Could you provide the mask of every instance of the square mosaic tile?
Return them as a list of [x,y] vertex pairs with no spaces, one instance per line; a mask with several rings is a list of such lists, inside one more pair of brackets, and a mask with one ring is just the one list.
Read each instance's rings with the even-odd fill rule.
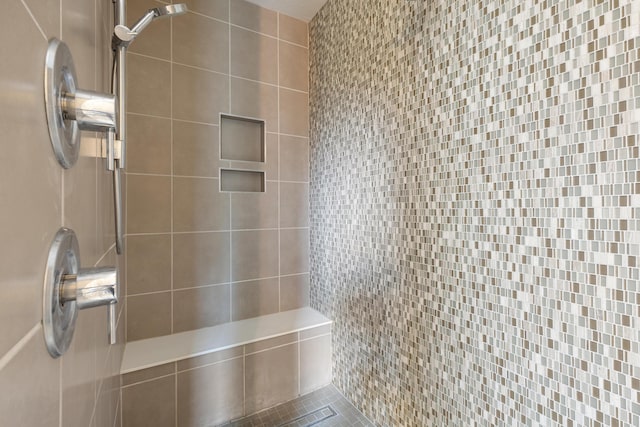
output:
[[311,305],[333,319],[334,383],[378,426],[560,425],[567,426],[640,426],[640,102],[640,2],[629,0],[482,0],[478,1],[330,0],[310,24],[310,135]]

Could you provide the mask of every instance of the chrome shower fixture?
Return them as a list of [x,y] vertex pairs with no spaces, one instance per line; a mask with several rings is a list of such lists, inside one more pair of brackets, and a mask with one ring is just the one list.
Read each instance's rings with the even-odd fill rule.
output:
[[127,46],[154,20],[158,18],[175,16],[183,14],[188,11],[186,4],[181,3],[179,4],[173,4],[151,9],[146,12],[144,16],[139,19],[130,29],[124,25],[116,25],[114,29],[114,45],[122,45]]

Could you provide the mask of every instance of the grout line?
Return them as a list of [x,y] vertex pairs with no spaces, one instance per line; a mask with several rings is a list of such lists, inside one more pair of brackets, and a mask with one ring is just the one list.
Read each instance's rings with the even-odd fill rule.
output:
[[278,85],[277,94],[277,121],[278,139],[277,146],[278,164],[277,177],[278,181],[277,200],[278,250],[278,312],[282,311],[281,275],[281,197],[281,185],[280,180],[281,158],[280,127],[280,47],[279,39],[280,33],[280,13],[276,13],[276,34],[278,38],[276,42],[276,55],[277,81]]
[[[275,36],[257,31],[247,27],[242,26],[237,24],[231,23],[230,13],[230,9],[229,7],[228,21],[225,21],[219,18],[214,17],[190,10],[187,12],[189,13],[222,23],[227,24],[231,27],[233,27],[241,29],[273,39],[280,40],[289,44],[303,48],[308,50],[308,47],[288,40],[283,39],[279,39],[279,30],[277,29]],[[292,18],[303,22],[305,22],[297,18],[291,17]],[[280,13],[276,12],[279,18]],[[308,25],[308,22],[305,23]]]
[[239,229],[213,230],[192,231],[168,232],[164,232],[132,233],[128,234],[127,237],[146,236],[162,236],[170,234],[179,235],[202,234],[228,233],[233,232],[246,232],[267,231],[290,230],[308,230],[310,227],[282,227],[280,228],[267,228],[245,229]]
[[[232,86],[231,83],[231,59],[232,55],[231,44],[231,0],[228,0],[227,17],[229,21],[227,25],[228,35],[228,62],[227,60],[228,68],[228,101],[227,110],[230,115],[231,113]],[[233,283],[233,233],[230,232],[229,237],[229,277]],[[233,230],[233,195],[228,193],[229,207],[229,228]],[[234,286],[229,285],[229,321],[233,321],[233,292]],[[222,161],[222,139],[221,135],[222,129],[222,116],[219,114],[219,148],[218,152],[220,161]],[[222,187],[221,172],[218,172],[220,178],[219,183],[220,190],[222,193]]]
[[[173,120],[170,120],[170,171],[171,175],[170,182],[170,224],[171,229],[170,244],[170,275],[171,273],[170,282],[171,290],[174,291],[174,283],[173,279],[174,273],[174,233],[174,176],[173,142],[174,137]],[[173,22],[173,18],[170,21],[170,57],[171,61],[170,72],[170,116],[172,119],[174,114],[173,107],[173,61],[174,57],[173,44],[173,33],[174,29]],[[174,293],[171,291],[171,307],[170,318],[171,332],[174,333]],[[177,378],[176,381],[176,398],[175,402],[177,403]],[[176,412],[175,410],[177,426],[177,409]]]
[[[271,83],[264,81],[252,79],[243,76],[232,74],[230,69],[227,73],[189,64],[177,62],[144,54],[133,52],[129,52],[133,55],[159,61],[192,69],[194,69],[223,76],[228,76],[230,82],[232,78],[256,83],[277,88],[280,88],[308,95],[308,91],[293,88],[286,86],[282,86],[278,83]],[[276,49],[279,50],[279,45]]]
[[[41,27],[30,9],[24,0],[20,0],[29,15],[39,31],[47,42],[48,38],[46,34]],[[62,5],[60,5],[60,9],[62,9]],[[61,21],[60,23],[60,28],[61,26]],[[60,17],[60,21],[62,20]],[[62,16],[62,14],[59,15]]]
[[[123,389],[142,384],[146,383],[160,379],[166,378],[177,374],[177,371],[171,373],[153,377],[125,385],[122,385],[121,389]],[[136,372],[138,372],[145,369],[141,369],[141,370],[131,372],[131,373]],[[174,364],[177,362],[168,362]],[[129,373],[125,374],[120,374],[123,375],[128,375]],[[157,366],[161,366],[163,365],[159,365]],[[177,380],[176,383],[177,385]]]
[[[116,245],[115,242],[106,250],[106,252],[102,254],[102,256],[98,259],[94,265],[94,267],[97,267],[108,254],[114,249]],[[126,272],[125,270],[125,274],[126,276]],[[126,280],[126,277],[125,278]]]
[[[237,284],[254,282],[270,280],[283,278],[290,277],[302,276],[310,274],[309,272],[304,272],[302,273],[288,274],[280,276],[263,277],[251,279],[234,281],[188,287],[181,288],[169,289],[157,291],[139,293],[131,294],[127,294],[126,297],[134,297],[150,295],[155,295],[164,293],[169,292],[179,292],[189,290],[194,290],[206,288],[210,288],[224,286],[231,286]],[[276,314],[275,312],[270,314]]]
[[30,329],[15,345],[0,358],[0,371],[2,371],[8,364],[27,344],[33,336],[35,336],[41,327],[41,323],[39,321],[35,326]]

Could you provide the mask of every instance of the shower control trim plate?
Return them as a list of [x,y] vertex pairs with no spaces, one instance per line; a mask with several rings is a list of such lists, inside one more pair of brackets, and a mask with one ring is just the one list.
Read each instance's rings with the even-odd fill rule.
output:
[[55,38],[51,38],[45,60],[44,86],[46,114],[50,137],[54,152],[61,166],[68,169],[74,165],[78,158],[80,147],[80,130],[101,131],[107,131],[116,129],[117,103],[117,96],[85,90],[77,88],[77,79],[73,59],[70,51],[66,44]]
[[79,245],[75,233],[70,228],[60,228],[57,233],[50,247],[44,278],[43,319],[43,324],[45,343],[50,355],[55,358],[63,355],[70,346],[75,328],[75,322],[77,318],[77,310],[105,305],[114,305],[117,301],[117,270],[112,267],[87,269],[80,269]]

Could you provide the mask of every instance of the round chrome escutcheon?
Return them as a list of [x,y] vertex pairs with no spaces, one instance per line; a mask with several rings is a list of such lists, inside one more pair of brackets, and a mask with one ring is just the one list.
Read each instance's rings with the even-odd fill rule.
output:
[[51,38],[46,54],[44,84],[46,114],[50,137],[54,152],[61,166],[68,169],[74,165],[78,159],[80,147],[80,137],[78,123],[74,120],[67,120],[64,116],[61,99],[64,94],[74,94],[76,90],[76,73],[71,53],[67,45],[58,39]]
[[51,245],[47,262],[44,279],[43,316],[43,327],[46,346],[51,356],[55,358],[61,356],[69,348],[74,332],[77,312],[75,300],[61,304],[61,292],[60,288],[63,275],[72,274],[77,274],[80,263],[78,242],[74,232],[66,228],[61,228],[57,233]]

